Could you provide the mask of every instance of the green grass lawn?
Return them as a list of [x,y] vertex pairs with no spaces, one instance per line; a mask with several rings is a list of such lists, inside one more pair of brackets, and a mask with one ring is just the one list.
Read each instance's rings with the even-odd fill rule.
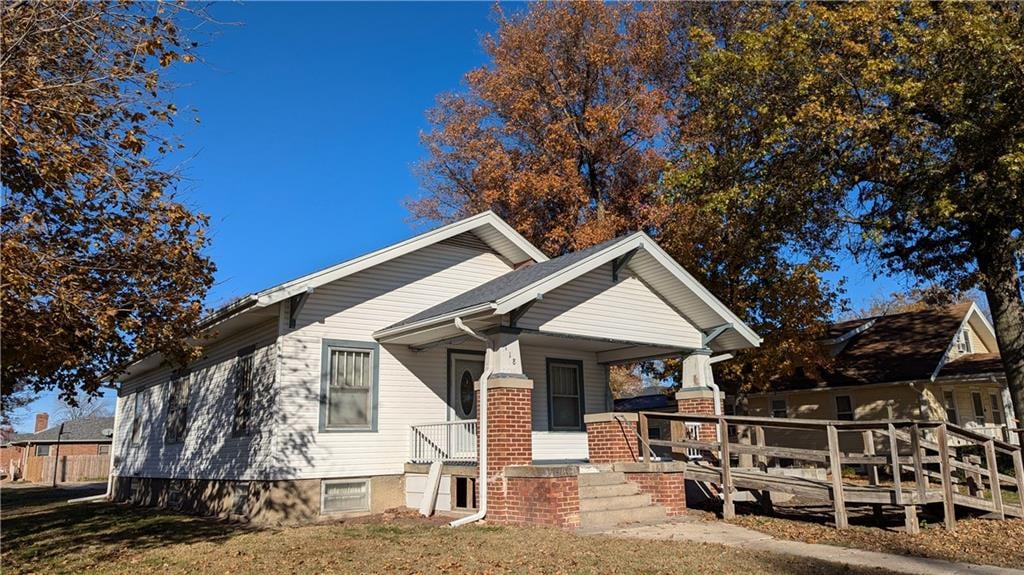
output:
[[877,570],[861,571],[826,563],[710,545],[663,541],[651,542],[596,536],[584,536],[548,529],[471,526],[455,529],[430,524],[402,515],[360,521],[323,523],[298,527],[258,529],[162,511],[105,503],[66,504],[69,493],[47,489],[4,488],[2,494],[2,561],[4,573],[72,573],[76,574],[203,573],[304,574],[327,573],[665,573],[682,573],[879,574]]

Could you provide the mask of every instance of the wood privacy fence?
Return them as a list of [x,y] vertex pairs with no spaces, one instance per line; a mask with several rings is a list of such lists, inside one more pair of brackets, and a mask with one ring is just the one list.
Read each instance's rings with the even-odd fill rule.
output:
[[105,480],[108,476],[110,461],[110,454],[103,455],[75,455],[52,457],[29,457],[25,471],[24,478],[28,481],[38,483],[50,483],[54,477],[54,469],[56,465],[56,479],[58,483],[86,481],[91,480]]
[[[721,485],[724,517],[734,516],[734,491],[751,491],[760,502],[770,504],[772,491],[832,502],[837,528],[848,527],[847,505],[870,505],[880,512],[883,505],[903,508],[908,532],[918,532],[917,507],[932,503],[943,506],[945,526],[952,531],[956,522],[956,505],[990,513],[997,518],[1024,517],[1024,462],[1020,445],[1015,445],[944,422],[900,420],[846,421],[727,416],[679,413],[641,412],[638,421],[643,444],[672,448],[674,454],[697,450],[706,456],[687,463],[687,478]],[[770,472],[769,464],[790,466],[794,462],[826,469],[826,480]],[[671,440],[650,438],[650,426],[659,419],[674,424]],[[682,425],[700,424],[703,432],[696,434],[681,432]],[[1014,494],[1014,500],[1004,502],[1003,491]],[[643,459],[648,462],[649,454],[645,449]]]

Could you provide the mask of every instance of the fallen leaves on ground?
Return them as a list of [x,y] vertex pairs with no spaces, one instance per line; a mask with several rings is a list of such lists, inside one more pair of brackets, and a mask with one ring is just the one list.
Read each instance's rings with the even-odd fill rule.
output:
[[739,515],[732,522],[783,539],[844,546],[873,551],[1023,569],[1024,565],[1024,520],[1018,519],[1000,521],[974,518],[958,520],[955,531],[946,531],[941,524],[925,524],[917,535],[879,527],[854,526],[842,531],[826,525],[789,519],[754,515]]

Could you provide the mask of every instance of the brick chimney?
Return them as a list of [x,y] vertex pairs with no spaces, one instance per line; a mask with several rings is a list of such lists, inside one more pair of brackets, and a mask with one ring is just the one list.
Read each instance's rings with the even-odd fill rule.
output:
[[35,419],[35,432],[39,432],[45,430],[48,426],[48,413],[37,413]]

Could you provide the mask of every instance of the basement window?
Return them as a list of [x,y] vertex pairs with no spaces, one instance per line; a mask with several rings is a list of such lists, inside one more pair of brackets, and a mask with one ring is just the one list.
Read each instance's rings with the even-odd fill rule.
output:
[[247,516],[248,512],[250,481],[238,481],[233,484],[232,514],[239,516]]
[[472,477],[463,477],[458,476],[453,477],[452,502],[452,508],[455,510],[475,510],[478,508],[477,495],[477,479]]
[[322,480],[321,507],[321,514],[333,513],[369,511],[369,481],[365,479],[346,479],[342,480]]
[[183,480],[171,480],[168,489],[167,506],[172,509],[180,509],[182,504]]
[[130,480],[130,501],[134,504],[141,504],[142,496],[142,479],[137,477]]

